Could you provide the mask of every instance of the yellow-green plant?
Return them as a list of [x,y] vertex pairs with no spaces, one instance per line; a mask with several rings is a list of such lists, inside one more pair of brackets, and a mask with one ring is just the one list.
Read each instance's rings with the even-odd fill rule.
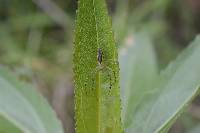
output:
[[[79,5],[77,15],[75,38],[74,55],[73,63],[74,65],[75,95],[76,133],[120,133],[124,132],[129,133],[167,133],[175,121],[185,108],[198,93],[200,84],[200,38],[199,35],[191,45],[182,52],[178,58],[159,74],[156,59],[151,40],[146,33],[141,32],[136,34],[130,35],[126,45],[121,45],[118,64],[118,56],[111,27],[111,23],[106,8],[105,0],[79,0]],[[55,114],[43,97],[38,94],[31,86],[20,82],[5,69],[0,68],[0,133],[65,133]],[[120,98],[119,80],[121,84],[122,109],[121,111]],[[199,128],[197,126],[194,130],[198,132]],[[119,63],[120,65],[120,75],[119,72]]]
[[122,133],[123,131],[121,123],[120,93],[119,86],[119,73],[118,56],[113,34],[111,27],[111,23],[106,9],[106,5],[104,0],[80,0],[78,6],[76,25],[75,42],[74,62],[75,96],[76,127],[76,133]]

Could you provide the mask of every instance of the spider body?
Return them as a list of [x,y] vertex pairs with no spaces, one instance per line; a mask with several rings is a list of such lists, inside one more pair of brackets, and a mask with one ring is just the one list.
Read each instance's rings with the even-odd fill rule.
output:
[[103,54],[102,49],[100,47],[98,50],[97,59],[99,64],[102,64]]

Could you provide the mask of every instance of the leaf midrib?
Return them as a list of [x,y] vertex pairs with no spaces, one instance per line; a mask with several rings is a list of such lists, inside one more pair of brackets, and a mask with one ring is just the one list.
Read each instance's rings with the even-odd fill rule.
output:
[[[100,75],[98,71],[97,72],[97,80],[96,78],[97,83],[96,85],[97,97],[98,101],[97,102],[97,124],[98,130],[97,128],[98,132],[99,133],[100,133],[101,129],[100,131],[100,120],[101,116],[100,111],[100,105],[101,105],[100,101],[101,97],[100,90]],[[96,15],[95,0],[91,1],[94,3],[92,4],[93,6],[94,17],[95,23],[96,39],[97,48],[100,48],[99,41],[99,37],[98,28]]]

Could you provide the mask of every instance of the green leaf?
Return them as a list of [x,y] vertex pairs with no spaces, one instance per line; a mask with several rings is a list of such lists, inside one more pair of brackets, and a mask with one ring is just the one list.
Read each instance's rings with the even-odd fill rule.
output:
[[48,104],[43,98],[43,97],[38,94],[33,88],[28,85],[25,84],[18,81],[11,75],[9,73],[7,70],[0,68],[0,115],[1,115],[20,129],[24,132],[29,133],[63,133],[63,130],[61,126],[59,121],[57,119],[55,114],[52,110]]
[[[112,31],[111,27],[111,23],[106,9],[105,0],[80,0],[77,15],[75,39],[74,63],[75,93],[76,125],[76,133],[122,133],[122,129],[120,117],[121,116],[120,103],[119,76],[119,68],[117,58],[117,53]],[[101,49],[103,58],[101,64],[97,59],[97,53],[99,49]]]
[[113,18],[114,22],[113,20],[113,26],[115,34],[115,36],[117,44],[119,44],[120,45],[124,38],[127,33],[126,34],[128,26],[129,25],[127,25],[129,4],[128,0],[116,0],[116,10],[114,15]]
[[155,82],[156,78],[158,74],[158,68],[154,52],[151,41],[147,34],[143,33],[136,33],[138,34],[129,35],[126,40],[126,44],[120,49],[120,57],[119,55],[120,69],[121,86],[122,96],[122,100],[123,106],[122,119],[124,123],[125,128],[129,126],[132,122],[132,121],[136,121],[133,118],[133,114],[136,112],[139,105],[144,96],[153,86]]
[[4,118],[0,116],[0,133],[22,133],[22,131],[21,131],[15,126],[7,120]]
[[195,126],[186,133],[199,133],[200,131],[200,125],[199,124]]
[[53,24],[53,23],[50,19],[49,17],[44,14],[40,13],[33,13],[35,14],[31,14],[24,16],[20,16],[14,17],[9,20],[13,29],[18,30],[24,30],[30,28],[30,27],[35,28],[40,28],[50,26],[54,25]]
[[150,90],[142,99],[137,107],[137,109],[132,115],[133,122],[126,128],[126,132],[135,133],[139,132],[142,133],[151,133],[167,131],[169,129],[169,125],[171,125],[189,103],[197,94],[199,90],[200,82],[200,64],[199,60],[200,56],[200,37],[197,37],[195,41],[172,63],[160,75],[158,84],[155,88]]

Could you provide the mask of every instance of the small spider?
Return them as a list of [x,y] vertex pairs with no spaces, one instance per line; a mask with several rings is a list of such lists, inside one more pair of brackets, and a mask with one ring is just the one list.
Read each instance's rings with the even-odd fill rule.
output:
[[99,65],[101,65],[103,56],[103,53],[101,48],[99,48],[98,51],[97,58]]
[[[93,77],[94,76],[99,72],[101,72],[103,77],[104,77],[106,78],[107,76],[107,81],[104,81],[105,83],[107,82],[109,85],[109,89],[112,89],[113,83],[113,81],[114,83],[116,79],[115,74],[115,72],[105,64],[102,63],[106,61],[103,61],[103,50],[100,48],[98,48],[97,55],[98,66],[96,67],[93,73]],[[93,83],[95,84],[95,80],[96,81],[94,77]],[[114,81],[111,79],[115,79]]]

